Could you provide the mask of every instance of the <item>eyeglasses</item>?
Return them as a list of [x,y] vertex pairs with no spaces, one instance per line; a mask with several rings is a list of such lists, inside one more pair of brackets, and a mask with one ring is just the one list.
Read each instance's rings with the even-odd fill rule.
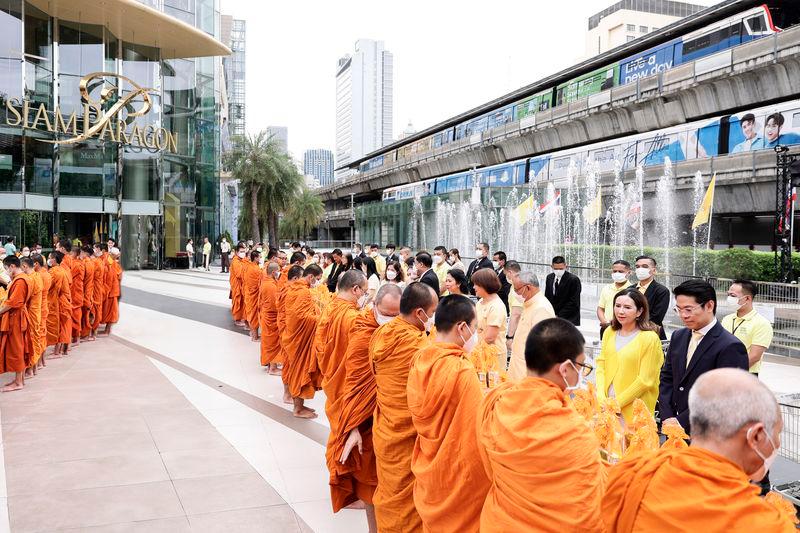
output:
[[704,306],[699,305],[680,308],[682,307],[675,306],[673,309],[676,314],[683,315],[692,314]]
[[594,369],[594,368],[591,364],[585,363],[580,363],[574,360],[573,364],[579,367],[580,367],[580,371],[583,376],[583,377],[587,377],[591,374]]

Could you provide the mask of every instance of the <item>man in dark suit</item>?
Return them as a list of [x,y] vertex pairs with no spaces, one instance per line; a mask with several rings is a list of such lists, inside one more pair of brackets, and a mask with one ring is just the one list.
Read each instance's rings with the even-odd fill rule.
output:
[[545,296],[550,302],[557,316],[579,326],[580,322],[581,306],[580,308],[581,283],[579,278],[566,270],[567,266],[565,258],[561,256],[555,256],[551,263],[553,271],[546,278]]
[[355,243],[352,252],[353,258],[363,258],[367,257],[366,253],[364,253],[362,244],[360,243]]
[[426,252],[418,252],[415,258],[415,267],[418,277],[418,281],[431,287],[438,296],[440,293],[439,279],[435,272],[431,269],[433,263],[431,255]]
[[386,251],[387,255],[386,260],[387,263],[395,261],[399,261],[400,259],[399,255],[395,252],[396,246],[390,243],[386,247]]
[[328,278],[327,285],[329,292],[334,293],[336,292],[337,288],[338,279],[343,271],[342,258],[343,253],[341,249],[336,248],[331,252],[334,262]]
[[635,273],[638,280],[637,288],[644,294],[648,302],[649,315],[650,321],[659,326],[660,330],[659,335],[663,342],[667,339],[663,321],[669,307],[670,299],[670,294],[669,289],[655,280],[657,265],[654,258],[647,256],[638,256],[635,261]]
[[690,434],[688,399],[691,388],[699,376],[712,369],[724,367],[735,367],[747,371],[749,365],[747,352],[741,341],[724,329],[715,317],[716,307],[716,294],[714,288],[705,281],[693,279],[684,282],[674,289],[676,300],[676,310],[686,327],[676,331],[672,334],[668,352],[660,374],[659,411],[662,424],[678,423]]
[[492,268],[492,263],[488,256],[489,248],[488,243],[479,243],[476,247],[476,259],[471,262],[467,269],[466,275],[468,282],[470,293],[474,295],[475,294],[473,285],[471,281],[472,274],[483,268]]
[[509,313],[509,295],[511,287],[511,283],[507,279],[504,270],[507,258],[506,254],[502,251],[498,251],[493,254],[493,258],[492,262],[493,268],[498,275],[501,285],[501,287],[497,294],[501,299],[505,305],[507,314]]

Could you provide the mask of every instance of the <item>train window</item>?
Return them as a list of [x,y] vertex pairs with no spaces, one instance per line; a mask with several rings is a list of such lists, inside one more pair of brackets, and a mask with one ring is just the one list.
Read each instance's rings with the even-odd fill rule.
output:
[[766,25],[764,21],[763,15],[759,15],[754,17],[747,19],[748,26],[752,32],[762,32],[767,30]]
[[741,35],[742,33],[742,22],[740,21],[741,22],[733,23],[730,28],[730,33],[732,37]]
[[794,112],[792,116],[792,128],[800,128],[800,112]]

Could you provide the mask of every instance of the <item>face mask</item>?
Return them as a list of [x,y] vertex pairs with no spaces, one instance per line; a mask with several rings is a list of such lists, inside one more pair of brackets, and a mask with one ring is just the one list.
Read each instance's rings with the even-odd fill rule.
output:
[[[765,458],[757,448],[753,448],[753,450],[763,462],[763,466],[757,470],[753,474],[749,474],[750,479],[755,482],[759,482],[766,476],[777,457],[778,451],[770,435],[765,433],[769,442],[773,449],[771,455]],[[748,429],[747,435],[748,439],[753,427]]]
[[476,255],[476,259],[477,257],[479,259],[484,257],[484,253],[483,250],[477,249],[475,251]]
[[375,258],[378,256],[378,252],[377,251],[369,253],[370,257]]
[[244,259],[246,255],[246,253],[244,252],[240,252],[237,254],[239,258]]
[[430,332],[430,331],[434,325],[435,314],[429,317],[428,317],[427,313],[423,310],[422,311],[424,315],[425,315],[427,320],[423,323],[424,328],[426,332]]
[[381,314],[376,307],[373,310],[375,318],[376,321],[379,326],[387,323],[391,321],[394,317]]
[[321,283],[321,279],[315,279],[311,284],[311,288],[315,288],[319,286]]
[[23,251],[22,255],[24,256],[22,257],[26,257],[30,256],[30,251]]
[[559,269],[553,269],[552,273],[553,273],[556,279],[560,279],[563,277],[565,270]]
[[394,254],[394,250],[390,249],[388,249],[386,250],[387,256],[390,256]]
[[626,281],[627,277],[625,273],[619,272],[612,272],[611,276],[613,281],[616,283],[621,283],[625,281]]
[[262,252],[263,251],[262,248],[263,247],[259,247],[256,249],[258,252]]
[[494,270],[497,270],[499,267],[499,262],[495,261],[492,261],[492,265]]
[[726,301],[727,306],[734,308],[735,310],[739,310],[743,305],[743,304],[739,302],[740,298],[735,296],[729,296],[731,295],[727,296]]
[[276,280],[280,278],[281,273],[280,270],[279,270],[274,273],[274,276]]
[[650,269],[648,268],[636,268],[635,270],[635,274],[638,280],[641,281],[645,280],[649,278],[650,278]]
[[53,267],[55,263],[53,260],[48,260],[47,264],[49,265],[47,266]]
[[391,281],[392,280],[396,279],[397,275],[397,273],[393,270],[387,270],[386,273],[386,278]]
[[448,263],[452,265],[453,264],[455,263],[455,258],[453,256],[449,256],[448,259]]
[[319,259],[316,257],[312,258],[312,260],[313,264],[317,264],[319,263]]
[[443,259],[442,257],[438,255],[434,255],[432,258],[433,263],[436,265],[437,265],[441,264]]
[[565,391],[572,391],[584,388],[584,378],[582,372],[580,372],[572,361],[568,360],[567,362],[572,366],[578,376],[578,382],[573,386],[571,386],[562,374],[562,379],[564,379],[566,386]]
[[470,338],[465,341],[463,337],[459,332],[459,335],[463,343],[464,343],[462,347],[465,351],[465,352],[469,353],[474,350],[478,342],[477,330],[473,332],[469,326],[466,327],[471,333]]
[[265,261],[266,260],[262,257],[260,258],[259,259],[259,265],[262,266],[264,265]]

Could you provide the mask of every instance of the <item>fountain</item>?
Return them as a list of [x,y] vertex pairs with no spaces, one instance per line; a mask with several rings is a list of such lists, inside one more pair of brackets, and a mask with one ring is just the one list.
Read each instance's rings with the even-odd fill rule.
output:
[[659,244],[664,248],[663,270],[667,275],[667,285],[670,286],[671,258],[671,250],[676,244],[675,210],[674,208],[675,186],[671,161],[669,157],[665,157],[663,174],[659,179],[656,188],[656,196],[660,209],[658,210],[659,216],[656,217],[656,232]]

